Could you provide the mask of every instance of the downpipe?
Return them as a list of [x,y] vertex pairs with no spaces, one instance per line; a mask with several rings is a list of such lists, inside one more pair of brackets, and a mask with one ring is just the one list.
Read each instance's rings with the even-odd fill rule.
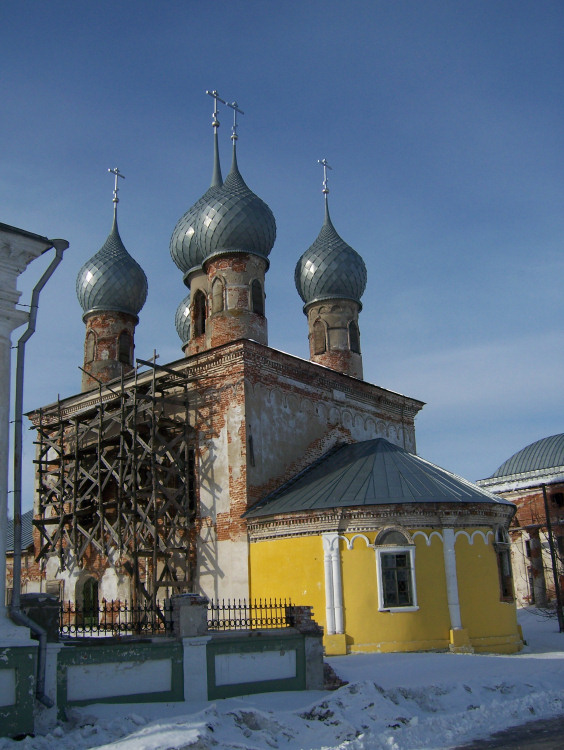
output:
[[55,252],[55,256],[33,289],[27,328],[18,341],[17,347],[15,389],[14,456],[14,487],[13,491],[14,539],[13,583],[12,600],[9,611],[10,618],[17,624],[29,628],[39,639],[39,648],[36,681],[36,699],[49,708],[55,704],[45,693],[45,674],[46,666],[47,634],[45,629],[21,611],[21,540],[22,536],[21,519],[22,489],[22,442],[23,420],[23,390],[24,380],[25,346],[35,331],[40,293],[62,260],[64,251],[70,246],[66,240],[55,239],[50,241]]

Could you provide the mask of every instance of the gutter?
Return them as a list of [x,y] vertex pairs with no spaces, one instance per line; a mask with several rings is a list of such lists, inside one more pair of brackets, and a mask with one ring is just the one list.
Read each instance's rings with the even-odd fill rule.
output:
[[39,637],[39,650],[36,681],[36,697],[44,706],[51,707],[55,704],[45,693],[45,674],[47,635],[45,629],[21,611],[21,540],[22,460],[23,395],[24,375],[25,345],[35,331],[40,293],[63,258],[63,253],[70,245],[65,239],[49,240],[51,248],[56,250],[55,256],[33,289],[27,328],[18,341],[17,349],[15,394],[14,457],[14,485],[13,496],[14,530],[13,588],[12,599],[9,614],[13,621],[28,628]]

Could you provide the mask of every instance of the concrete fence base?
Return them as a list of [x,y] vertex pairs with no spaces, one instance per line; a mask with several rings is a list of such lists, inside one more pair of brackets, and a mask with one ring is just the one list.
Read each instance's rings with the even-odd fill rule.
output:
[[0,735],[12,737],[34,732],[35,720],[40,720],[43,727],[54,725],[59,718],[65,720],[67,709],[97,703],[201,701],[260,692],[317,689],[323,689],[323,666],[322,631],[312,619],[311,607],[294,607],[290,613],[291,628],[213,633],[207,630],[207,598],[190,595],[174,597],[173,606],[174,638],[130,639],[94,638],[47,644],[45,686],[45,693],[54,703],[50,709],[35,701],[36,665],[38,646],[0,648]]

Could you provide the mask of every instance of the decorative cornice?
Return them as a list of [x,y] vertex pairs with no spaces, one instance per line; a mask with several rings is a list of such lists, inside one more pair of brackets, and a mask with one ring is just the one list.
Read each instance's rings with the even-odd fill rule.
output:
[[398,524],[411,529],[430,528],[436,529],[449,528],[493,527],[499,525],[507,526],[515,509],[511,506],[472,504],[438,503],[434,506],[424,505],[396,505],[374,506],[367,508],[339,508],[321,512],[311,511],[270,517],[265,519],[247,519],[247,525],[250,541],[255,542],[269,539],[321,534],[331,532],[339,534],[376,531],[385,526]]
[[[179,383],[186,378],[202,378],[215,375],[215,371],[225,367],[232,369],[237,364],[244,367],[248,365],[278,374],[282,374],[301,383],[316,389],[322,388],[329,392],[338,391],[350,397],[352,401],[379,405],[388,417],[393,416],[399,422],[412,421],[424,403],[348,376],[250,340],[241,339],[167,364],[167,369],[177,371]],[[100,395],[95,389],[84,393],[79,393],[57,402],[47,405],[43,409],[43,417],[48,422],[58,420],[59,408],[61,417],[66,418],[80,412],[94,408],[100,401]],[[117,397],[109,388],[120,390],[120,378],[107,383],[109,389],[102,388],[102,403],[110,402]],[[153,373],[148,370],[137,375],[138,386],[146,384],[152,379]],[[157,370],[156,380],[167,379],[173,386],[174,380],[169,373]],[[35,426],[39,420],[39,410],[37,409],[26,414]],[[126,388],[132,385],[136,376],[133,372],[124,381]]]
[[554,484],[564,481],[564,466],[559,466],[536,470],[498,477],[491,477],[479,480],[475,483],[479,486],[483,487],[496,494],[511,492],[526,489],[540,488],[544,484]]
[[364,402],[372,405],[377,403],[384,410],[394,413],[398,420],[408,418],[412,420],[425,404],[423,402],[363,381],[353,378],[310,361],[301,359],[280,351],[249,341],[245,353],[246,362],[256,365],[262,371],[270,371],[276,374],[281,374],[317,389],[322,388],[329,392],[336,390],[358,402]]

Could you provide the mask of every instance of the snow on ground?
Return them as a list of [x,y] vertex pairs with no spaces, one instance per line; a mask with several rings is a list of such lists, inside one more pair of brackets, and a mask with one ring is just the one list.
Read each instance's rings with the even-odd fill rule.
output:
[[118,750],[271,750],[341,749],[352,750],[436,750],[450,748],[507,727],[564,713],[564,634],[559,634],[557,622],[540,617],[533,609],[518,613],[528,646],[518,655],[458,655],[447,653],[388,654],[354,655],[327,659],[341,678],[350,683],[333,692],[272,693],[198,704],[156,704],[98,705],[73,710],[69,721],[44,736],[29,737],[19,742],[0,738],[0,750],[78,750],[114,748]]

